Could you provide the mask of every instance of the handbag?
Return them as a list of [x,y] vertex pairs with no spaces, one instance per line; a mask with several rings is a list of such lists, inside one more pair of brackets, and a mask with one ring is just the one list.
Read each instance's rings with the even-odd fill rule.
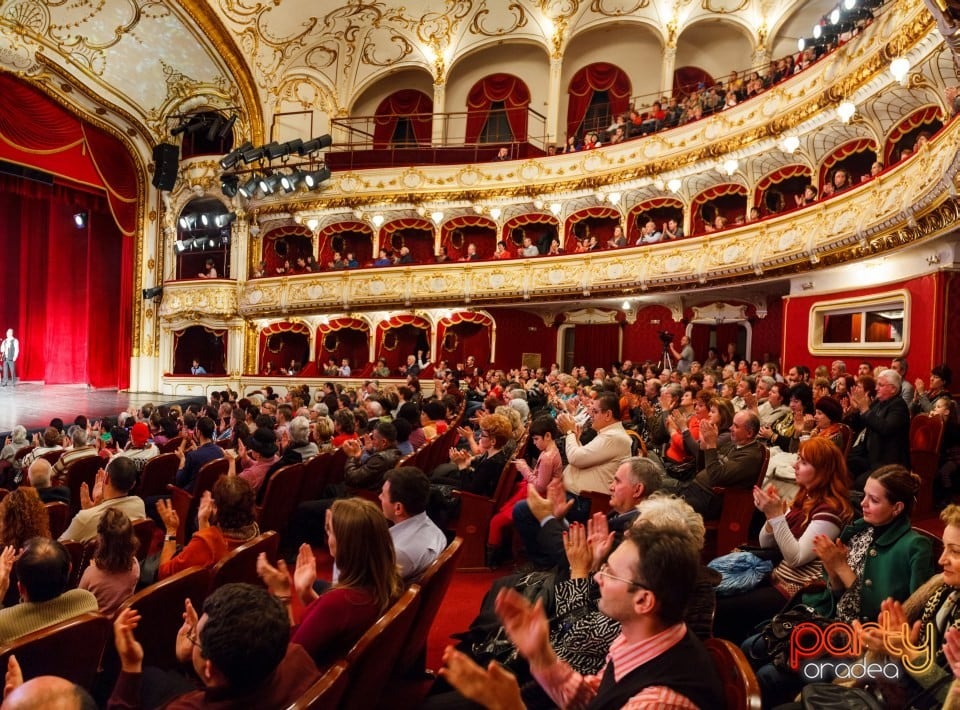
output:
[[877,697],[867,690],[860,688],[847,687],[828,683],[813,683],[804,686],[801,692],[801,706],[806,710],[884,710],[885,706]]
[[815,560],[799,567],[794,567],[782,561],[771,571],[771,583],[788,599],[795,595],[796,593],[814,583],[823,582],[823,568],[820,560]]
[[764,643],[764,658],[758,657],[753,646],[750,650],[754,661],[759,661],[761,665],[765,663],[770,663],[779,670],[787,672],[792,672],[789,666],[790,650],[790,638],[794,628],[801,623],[813,623],[824,629],[835,622],[831,619],[825,618],[810,606],[800,604],[775,615],[760,631],[760,636]]

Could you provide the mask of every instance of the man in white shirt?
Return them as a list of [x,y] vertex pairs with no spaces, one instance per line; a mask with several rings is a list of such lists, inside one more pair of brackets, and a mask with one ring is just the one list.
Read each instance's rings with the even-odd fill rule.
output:
[[661,232],[656,230],[655,222],[651,219],[648,219],[644,224],[641,230],[640,236],[636,243],[637,245],[650,244],[659,242],[664,238]]
[[408,466],[393,469],[387,472],[379,498],[385,517],[393,523],[390,532],[395,547],[397,562],[404,580],[409,581],[418,576],[437,558],[447,545],[446,536],[425,513],[430,490],[430,482],[426,475],[418,468]]
[[15,386],[17,379],[15,363],[19,356],[19,341],[15,338],[13,329],[7,329],[6,333],[6,337],[0,344],[0,355],[2,355],[3,361],[2,375],[0,378],[3,387],[9,382],[11,386]]
[[80,542],[85,542],[96,537],[99,520],[108,508],[118,508],[132,520],[137,520],[146,517],[144,502],[141,498],[129,494],[137,479],[137,470],[133,461],[124,457],[115,457],[107,466],[106,473],[102,470],[98,473],[92,496],[87,489],[86,483],[81,485],[81,509],[74,517],[67,529],[60,537],[59,541],[74,540]]

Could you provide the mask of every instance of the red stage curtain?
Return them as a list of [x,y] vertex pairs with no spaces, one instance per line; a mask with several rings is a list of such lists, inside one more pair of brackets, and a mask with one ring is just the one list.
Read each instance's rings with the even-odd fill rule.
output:
[[86,185],[102,188],[106,191],[109,211],[123,235],[132,236],[137,227],[138,175],[136,163],[124,145],[116,138],[94,127],[90,126],[31,86],[6,73],[0,73],[0,91],[8,108],[0,113],[0,159],[32,167]]
[[[49,384],[87,383],[95,387],[128,388],[131,332],[133,240],[121,237],[103,195],[0,175],[0,250],[4,255],[0,272],[6,295],[0,302],[0,329],[13,328],[21,344],[21,356],[17,364],[19,377],[29,380],[42,380]],[[88,227],[77,229],[72,216],[80,210],[88,214]]]
[[486,76],[472,87],[467,98],[468,113],[465,130],[466,134],[465,142],[469,144],[477,142],[488,117],[490,108],[493,102],[503,102],[506,110],[508,122],[515,142],[527,141],[527,111],[530,101],[530,92],[525,83],[517,77],[509,74],[498,73]]
[[375,111],[374,132],[374,148],[388,148],[399,118],[409,118],[417,144],[429,146],[431,142],[433,110],[432,98],[420,91],[412,89],[402,89],[391,94],[380,103]]
[[602,367],[609,370],[610,364],[618,360],[618,353],[620,324],[576,324],[574,328],[574,361],[576,365],[584,365],[591,376],[595,368]]
[[609,111],[612,116],[630,110],[631,83],[625,72],[617,66],[604,62],[598,62],[583,67],[572,77],[568,90],[568,97],[567,136],[576,135],[585,116],[595,92],[607,91],[610,103]]

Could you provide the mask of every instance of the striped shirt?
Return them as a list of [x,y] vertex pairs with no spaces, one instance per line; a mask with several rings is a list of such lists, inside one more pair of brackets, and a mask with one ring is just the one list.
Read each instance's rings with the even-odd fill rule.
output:
[[[557,705],[565,710],[575,710],[586,707],[596,695],[603,675],[584,676],[576,672],[566,662],[558,661],[546,669],[534,671],[533,676]],[[614,663],[614,679],[619,683],[626,675],[670,649],[685,637],[687,630],[685,623],[679,623],[648,639],[632,644],[621,633],[611,645],[606,661]],[[696,710],[697,706],[687,698],[665,686],[649,686],[631,698],[624,707],[630,710]]]

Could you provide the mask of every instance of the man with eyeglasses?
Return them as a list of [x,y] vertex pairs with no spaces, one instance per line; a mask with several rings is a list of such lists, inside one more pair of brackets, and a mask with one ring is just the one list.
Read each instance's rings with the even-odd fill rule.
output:
[[[712,708],[724,706],[722,687],[706,649],[683,622],[683,614],[694,589],[699,567],[699,543],[689,529],[679,524],[655,524],[642,517],[626,533],[626,538],[593,576],[600,589],[599,612],[620,623],[620,633],[610,646],[605,669],[598,675],[585,677],[559,658],[549,642],[550,627],[541,600],[535,605],[511,588],[499,592],[495,608],[511,641],[528,663],[533,676],[558,707],[628,707]],[[464,655],[448,646],[441,675],[468,698],[487,707],[524,708],[524,700],[515,677],[494,663],[485,670]]]
[[854,413],[849,423],[854,429],[861,431],[848,456],[848,466],[854,479],[853,489],[862,490],[869,473],[884,465],[901,464],[909,467],[909,438],[910,416],[909,408],[900,395],[901,376],[891,368],[880,372],[876,380],[876,396],[873,403],[859,384],[849,395]]

